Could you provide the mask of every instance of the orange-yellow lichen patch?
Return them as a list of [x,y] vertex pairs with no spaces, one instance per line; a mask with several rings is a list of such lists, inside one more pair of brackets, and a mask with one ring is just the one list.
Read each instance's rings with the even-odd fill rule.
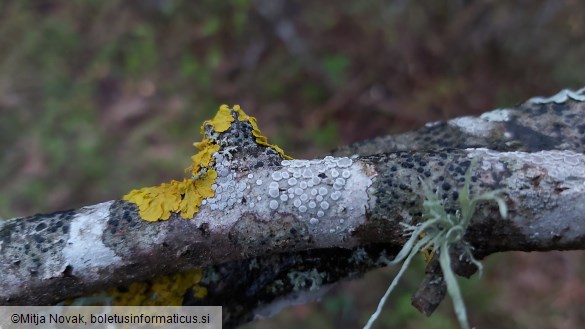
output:
[[148,221],[169,220],[171,212],[176,212],[179,208],[181,197],[179,190],[184,189],[185,181],[178,181],[174,180],[170,183],[164,183],[159,186],[141,188],[143,189],[133,190],[123,197],[123,199],[134,203],[139,207],[140,215],[143,219]]
[[211,186],[217,177],[217,172],[213,169],[209,169],[204,176],[196,180],[190,180],[188,179],[184,180],[184,184],[180,187],[180,192],[183,198],[180,202],[179,210],[182,217],[186,219],[192,218],[198,211],[203,199],[213,197],[215,192],[211,188]]
[[[170,183],[164,183],[159,186],[151,187],[147,187],[131,191],[122,198],[125,200],[134,203],[139,207],[139,212],[142,219],[149,221],[168,220],[172,212],[179,212],[182,218],[189,219],[198,211],[203,199],[215,196],[211,186],[217,177],[217,173],[214,169],[210,169],[214,153],[220,150],[220,146],[210,139],[205,138],[200,142],[193,144],[200,151],[191,157],[192,161],[192,165],[186,169],[191,171],[193,179],[184,179],[181,181],[174,180]],[[222,106],[213,120],[219,121],[219,117],[225,116],[225,108]],[[233,123],[233,117],[230,115]]]
[[192,288],[194,297],[197,299],[202,299],[206,297],[208,293],[207,288],[199,285],[197,285]]
[[138,206],[140,215],[144,220],[149,221],[168,220],[172,212],[178,212],[183,218],[188,219],[192,218],[199,209],[203,199],[214,196],[214,192],[211,187],[217,177],[217,172],[213,169],[207,169],[211,165],[213,153],[217,152],[221,147],[209,139],[203,139],[203,141],[194,144],[200,151],[192,157],[192,162],[191,169],[193,177],[197,176],[197,179],[184,179],[181,181],[174,180],[170,183],[164,183],[159,186],[151,187],[147,187],[131,191],[122,198],[125,200],[134,203]]
[[191,157],[192,161],[192,165],[186,169],[188,170],[191,169],[192,173],[192,176],[199,174],[203,168],[207,168],[211,162],[213,154],[219,150],[220,146],[210,139],[205,138],[200,142],[192,144],[201,151]]
[[202,127],[202,131],[205,125],[212,125],[214,130],[219,133],[224,132],[228,130],[234,120],[232,113],[228,106],[224,104],[220,106],[220,108],[213,119],[205,121]]
[[148,282],[133,283],[126,289],[112,289],[106,293],[113,299],[112,304],[118,306],[181,306],[185,295],[190,288],[194,297],[200,299],[204,298],[207,294],[207,289],[199,285],[202,278],[202,270],[198,268],[193,270],[160,277]]
[[196,180],[188,179],[181,181],[174,180],[170,183],[164,183],[159,186],[142,188],[142,189],[133,190],[123,197],[123,199],[136,204],[139,208],[139,212],[142,219],[148,221],[169,220],[171,212],[178,212],[183,218],[188,219],[192,218],[199,209],[203,199],[215,196],[211,186],[217,177],[217,172],[213,169],[209,169],[206,174]]
[[293,158],[289,156],[284,153],[284,152],[279,146],[268,143],[267,137],[263,136],[260,131],[258,127],[257,122],[255,117],[249,116],[241,109],[239,105],[235,105],[233,109],[238,115],[238,120],[242,122],[249,122],[252,126],[253,129],[252,132],[256,142],[261,145],[275,149],[283,158],[289,160]]

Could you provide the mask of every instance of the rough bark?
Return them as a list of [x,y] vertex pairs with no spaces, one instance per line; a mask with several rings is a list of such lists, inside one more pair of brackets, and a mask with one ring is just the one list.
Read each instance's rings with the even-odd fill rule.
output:
[[[430,124],[418,131],[402,135],[385,137],[348,146],[323,159],[283,161],[278,154],[255,143],[246,124],[235,122],[223,137],[226,142],[216,160],[217,179],[215,197],[207,200],[192,220],[184,220],[173,214],[169,220],[152,223],[142,220],[135,205],[124,201],[110,201],[78,209],[9,220],[0,224],[0,305],[50,304],[104,289],[196,267],[205,267],[208,276],[219,275],[221,280],[206,280],[209,295],[202,300],[185,299],[184,303],[224,304],[224,324],[232,326],[272,313],[285,304],[314,298],[329,284],[386,264],[405,241],[402,223],[414,224],[422,220],[420,177],[435,187],[448,209],[455,212],[457,193],[474,158],[478,166],[473,169],[472,195],[501,188],[509,210],[509,219],[501,219],[496,204],[483,203],[465,237],[480,258],[495,252],[514,250],[532,251],[585,249],[585,88],[577,92],[559,94],[547,99],[533,99],[515,108],[492,111],[477,118],[467,117]],[[442,298],[441,291],[424,283],[414,301],[426,314],[430,313]],[[462,268],[457,273],[469,275],[473,272],[463,264],[454,264]],[[440,278],[440,274],[429,266],[428,278]]]

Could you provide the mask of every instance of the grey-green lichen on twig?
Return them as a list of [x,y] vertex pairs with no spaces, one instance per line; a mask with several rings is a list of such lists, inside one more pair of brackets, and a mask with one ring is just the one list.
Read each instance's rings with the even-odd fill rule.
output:
[[385,303],[401,277],[410,264],[414,256],[425,250],[431,250],[433,254],[439,255],[439,261],[448,292],[453,301],[455,312],[461,328],[467,329],[469,326],[465,307],[457,281],[451,267],[450,248],[456,244],[462,243],[460,259],[465,259],[477,267],[481,276],[482,264],[474,258],[471,245],[462,240],[475,212],[477,204],[482,201],[493,201],[497,202],[502,219],[507,217],[507,207],[505,201],[499,194],[503,191],[498,190],[486,192],[476,197],[472,198],[470,194],[470,182],[475,161],[473,161],[466,172],[464,185],[459,191],[458,203],[460,208],[454,213],[447,212],[443,200],[439,198],[438,192],[434,193],[431,188],[423,179],[419,178],[424,193],[423,210],[423,217],[425,221],[416,225],[402,223],[405,227],[410,237],[401,250],[392,261],[391,265],[404,261],[400,270],[381,299],[376,311],[371,317],[364,328],[371,328],[373,324],[380,314]]

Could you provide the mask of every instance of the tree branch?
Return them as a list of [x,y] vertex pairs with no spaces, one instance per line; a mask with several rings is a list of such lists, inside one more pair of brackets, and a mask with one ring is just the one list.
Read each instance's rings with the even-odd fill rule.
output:
[[[498,251],[518,250],[531,251],[585,249],[585,118],[585,88],[575,93],[529,101],[516,108],[492,111],[478,118],[466,117],[429,125],[416,132],[355,144],[337,151],[337,155],[361,154],[357,157],[328,157],[316,160],[284,160],[276,150],[258,143],[250,123],[239,120],[235,111],[230,128],[222,133],[206,125],[205,136],[214,139],[221,148],[214,155],[213,169],[218,173],[213,197],[207,198],[191,221],[174,214],[167,221],[149,222],[142,219],[135,204],[125,201],[110,201],[74,210],[13,219],[0,223],[0,305],[52,304],[70,298],[198,267],[206,267],[202,284],[207,287],[208,295],[199,299],[186,296],[182,303],[224,304],[224,325],[233,326],[270,313],[284,303],[303,300],[308,292],[318,292],[323,286],[385,264],[407,239],[401,223],[415,224],[421,220],[421,191],[419,177],[435,187],[448,209],[455,212],[457,191],[473,158],[479,165],[473,169],[472,195],[502,188],[509,211],[509,219],[500,219],[496,204],[483,204],[464,239],[475,247],[476,256],[483,257]],[[425,307],[432,310],[437,301]],[[243,307],[240,296],[247,296]]]

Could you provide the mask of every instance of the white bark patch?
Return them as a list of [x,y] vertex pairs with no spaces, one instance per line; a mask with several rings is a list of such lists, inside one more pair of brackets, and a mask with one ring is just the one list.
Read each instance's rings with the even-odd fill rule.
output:
[[514,110],[508,109],[497,109],[481,114],[480,118],[487,121],[494,122],[505,122],[510,120],[512,111]]
[[100,268],[112,266],[121,260],[111,249],[104,245],[102,238],[103,232],[106,227],[107,221],[109,217],[109,208],[114,201],[106,202],[82,208],[80,210],[71,221],[70,228],[69,238],[63,252],[65,266],[71,266],[73,275],[78,276],[86,276],[92,272],[97,272]]
[[485,120],[481,118],[469,116],[457,118],[448,121],[448,124],[459,129],[468,134],[474,136],[485,138],[489,137],[492,132],[495,124],[491,121]]

